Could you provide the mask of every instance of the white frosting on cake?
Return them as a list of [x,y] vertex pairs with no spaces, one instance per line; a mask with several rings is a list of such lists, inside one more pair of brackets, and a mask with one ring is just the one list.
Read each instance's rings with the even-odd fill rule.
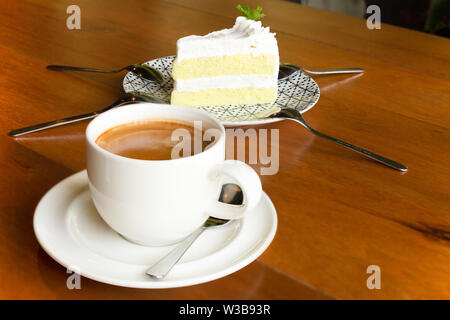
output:
[[184,80],[177,80],[174,85],[174,90],[189,91],[194,91],[199,89],[222,88],[239,88],[243,87],[266,88],[275,87],[277,86],[277,82],[276,78],[272,75],[241,75],[237,76],[226,76],[212,77],[200,78]]
[[269,27],[262,27],[261,21],[250,20],[242,16],[237,18],[234,26],[230,29],[225,29],[213,32],[203,36],[198,36],[194,35],[181,38],[177,41],[177,59],[180,61],[184,59],[188,59],[201,57],[216,56],[238,54],[251,54],[256,55],[263,54],[273,54],[278,56],[278,49],[277,42],[275,38],[275,33],[271,33]]

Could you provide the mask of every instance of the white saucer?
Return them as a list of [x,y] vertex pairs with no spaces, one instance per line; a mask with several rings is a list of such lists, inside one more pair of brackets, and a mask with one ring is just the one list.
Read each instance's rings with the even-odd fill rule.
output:
[[84,170],[65,179],[49,190],[39,203],[34,214],[34,230],[41,247],[56,261],[67,268],[75,271],[88,278],[114,285],[141,288],[166,288],[186,286],[202,283],[223,277],[244,267],[256,259],[270,244],[276,232],[277,226],[277,217],[275,209],[269,197],[264,193],[259,205],[243,219],[231,223],[221,228],[206,230],[186,253],[182,259],[163,280],[156,280],[146,275],[145,270],[171,250],[175,246],[159,247],[147,247],[134,244],[127,241],[107,226],[98,214],[91,200],[86,171]]

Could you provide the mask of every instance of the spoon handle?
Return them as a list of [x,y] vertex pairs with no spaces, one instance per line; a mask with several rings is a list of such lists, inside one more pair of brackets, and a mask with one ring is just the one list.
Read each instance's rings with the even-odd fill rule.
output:
[[107,70],[92,68],[76,67],[72,66],[58,65],[48,65],[46,68],[49,70],[62,70],[81,71],[88,72],[107,73],[116,73],[122,70]]
[[304,71],[311,74],[320,75],[340,74],[356,73],[360,73],[364,72],[364,70],[360,68],[348,68],[336,69],[316,70],[311,70],[305,69],[303,68]]
[[69,117],[38,124],[18,129],[13,130],[8,133],[9,136],[18,136],[38,131],[67,124],[70,123],[77,122],[83,120],[92,118],[98,115],[100,113],[97,111],[84,114]]
[[351,144],[341,140],[327,135],[317,131],[314,129],[310,128],[310,131],[319,136],[326,139],[336,143],[347,148],[357,152],[363,155],[381,163],[394,169],[405,172],[409,169],[405,165],[390,159],[384,157],[362,148]]
[[146,271],[146,274],[155,278],[160,279],[164,278],[167,274],[173,267],[181,258],[187,250],[200,235],[204,231],[205,227],[201,227],[193,233],[180,243],[171,251],[167,255],[157,262],[151,267]]
[[298,110],[291,108],[282,108],[279,112],[272,115],[271,117],[282,118],[294,121],[300,124],[310,131],[316,135],[331,141],[361,154],[385,165],[397,170],[405,172],[409,169],[405,165],[384,157],[362,148],[351,144],[336,138],[331,137],[316,130],[311,127],[306,121]]
[[[95,111],[83,114],[68,117],[60,119],[42,123],[18,129],[13,130],[8,133],[9,136],[18,136],[46,129],[63,125],[80,121],[93,118],[100,114],[117,106],[126,102],[127,102],[127,96],[123,96],[125,97],[119,99],[112,104],[102,109]],[[142,95],[135,94],[135,95],[130,102],[139,101],[143,99],[153,99],[151,96],[142,98]]]

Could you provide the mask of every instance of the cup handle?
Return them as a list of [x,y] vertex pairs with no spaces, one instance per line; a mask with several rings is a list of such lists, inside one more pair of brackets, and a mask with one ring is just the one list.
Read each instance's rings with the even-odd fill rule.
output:
[[210,178],[215,181],[219,193],[222,185],[221,181],[224,175],[225,176],[235,181],[242,191],[244,196],[244,200],[242,205],[235,205],[223,203],[218,201],[218,195],[209,207],[208,214],[211,216],[224,219],[237,219],[242,218],[247,211],[255,207],[259,203],[262,193],[262,188],[260,179],[256,172],[249,166],[243,162],[235,160],[225,160],[224,162],[215,166],[210,173]]

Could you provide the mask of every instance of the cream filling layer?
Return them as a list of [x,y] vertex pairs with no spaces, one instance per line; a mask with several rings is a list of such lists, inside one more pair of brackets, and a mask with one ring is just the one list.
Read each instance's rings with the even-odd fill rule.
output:
[[220,88],[240,88],[244,87],[265,88],[277,87],[277,77],[273,75],[242,75],[238,76],[227,76],[209,77],[190,79],[183,80],[179,80],[175,81],[174,86],[174,91],[194,91],[203,89]]

